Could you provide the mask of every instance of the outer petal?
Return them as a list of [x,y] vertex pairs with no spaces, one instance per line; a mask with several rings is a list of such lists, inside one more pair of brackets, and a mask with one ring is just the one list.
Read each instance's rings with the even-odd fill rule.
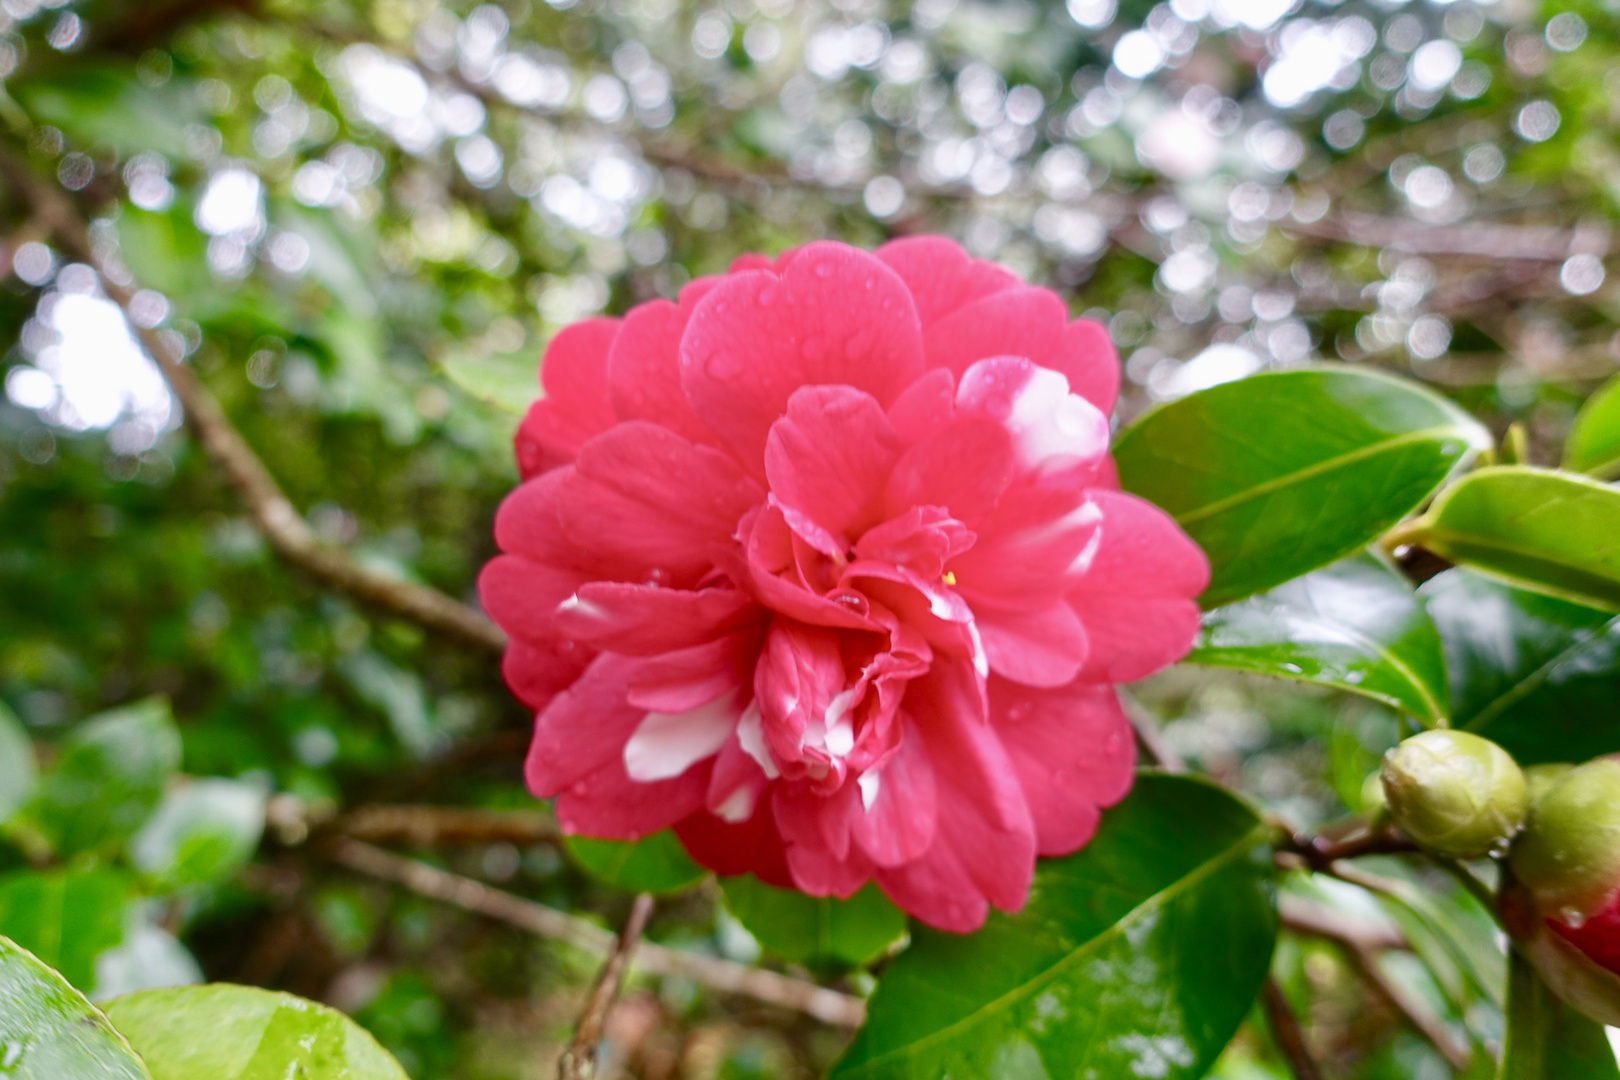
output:
[[1012,272],[994,264],[972,259],[956,242],[940,236],[919,236],[899,239],[883,244],[874,254],[897,272],[911,291],[921,323],[927,327],[962,307],[985,296],[1023,285]]
[[973,548],[951,562],[950,568],[957,578],[957,590],[981,613],[984,609],[1031,610],[1047,605],[1054,596],[1064,596],[1075,586],[1100,542],[1099,532],[1103,512],[1087,498],[1090,493],[1045,486],[1025,486],[1013,488],[1003,496],[993,513],[976,526],[977,539]]
[[1071,392],[1063,375],[1017,357],[1003,356],[974,362],[961,377],[956,402],[959,415],[984,417],[1002,423],[1012,440],[1014,461],[1019,473],[1044,479],[1083,477],[1089,480],[1107,453],[1110,432],[1107,418],[1085,399]]
[[765,450],[765,465],[773,503],[781,508],[789,526],[813,546],[834,558],[843,556],[857,537],[880,518],[884,487],[898,454],[897,439],[879,403],[870,395],[846,386],[805,386],[794,392],[787,405],[787,413],[771,427]]
[[494,524],[495,540],[500,549],[508,553],[525,556],[533,561],[556,567],[579,569],[585,564],[583,553],[564,533],[558,507],[562,489],[575,472],[570,465],[548,472],[519,485],[503,500],[496,513]]
[[913,683],[906,704],[923,732],[935,776],[938,801],[938,821],[934,842],[920,858],[895,869],[879,871],[876,879],[887,894],[910,913],[942,929],[964,932],[981,925],[989,904],[1010,911],[1022,907],[1032,879],[1036,844],[1033,820],[1012,765],[993,728],[984,717],[974,673],[967,663],[937,662],[930,675]]
[[574,474],[559,490],[557,508],[566,535],[589,560],[594,577],[638,581],[655,580],[678,587],[695,583],[724,556],[742,515],[760,500],[763,492],[722,452],[694,445],[666,429],[644,422],[627,422],[594,439],[581,451]]
[[529,789],[540,798],[556,796],[578,781],[614,763],[622,763],[623,747],[647,713],[633,706],[626,699],[625,687],[637,661],[608,654],[597,657],[573,686],[559,695],[536,719],[535,731],[524,769]]
[[1032,815],[1040,856],[1066,855],[1079,849],[1093,836],[1102,808],[1116,804],[1132,786],[1136,754],[1133,732],[1113,687],[1077,684],[1050,690],[1032,689],[992,677],[989,690],[992,721],[1014,767]]
[[566,641],[543,643],[530,643],[518,638],[509,641],[501,663],[503,678],[516,697],[531,709],[538,711],[545,709],[557,694],[575,682],[595,655],[593,651]]
[[1121,492],[1093,489],[1087,495],[1101,513],[1100,543],[1077,587],[1066,596],[1085,626],[1092,647],[1080,677],[1088,681],[1128,682],[1181,658],[1191,646],[1200,624],[1196,598],[1208,584],[1209,565],[1201,550],[1187,537],[1167,514],[1143,500]]
[[991,671],[1014,682],[1033,687],[1059,687],[1072,681],[1079,672],[1088,654],[1088,638],[1081,621],[1070,606],[1059,600],[1034,610],[1011,612],[988,609],[977,612],[977,624]]
[[576,323],[558,332],[547,346],[541,365],[541,381],[546,396],[531,407],[516,436],[516,449],[521,473],[526,479],[571,461],[586,440],[613,425],[615,418],[607,392],[607,355],[620,326],[618,319],[598,318]]
[[1067,308],[1053,292],[1021,285],[978,299],[927,327],[924,340],[929,367],[946,367],[959,375],[978,360],[998,356],[1017,356],[1039,363],[1056,354],[1067,324]]
[[763,270],[729,275],[700,301],[681,341],[682,385],[695,412],[753,474],[763,476],[763,453],[768,431],[799,386],[842,383],[871,393],[885,408],[923,369],[921,336],[910,294],[895,274],[872,256],[841,244],[818,242],[799,250],[780,277]]
[[853,782],[862,799],[850,822],[851,837],[875,864],[886,867],[900,866],[922,855],[934,841],[938,816],[937,794],[932,765],[921,730],[909,717],[904,719],[900,748],[881,766]]
[[694,814],[676,825],[676,833],[691,856],[702,865],[722,875],[752,873],[765,883],[782,888],[793,888],[794,884],[786,862],[784,845],[777,832],[771,809],[771,799],[761,799],[754,816],[741,823],[729,823],[707,812]]
[[638,665],[629,679],[627,697],[632,704],[647,711],[682,712],[713,700],[732,688],[751,686],[760,637],[756,631],[744,631],[688,648],[670,652],[647,660]]
[[608,379],[613,410],[620,420],[646,420],[671,429],[693,443],[713,443],[714,437],[693,412],[680,386],[680,340],[696,301],[679,306],[661,298],[637,306],[628,313],[608,355]]
[[1038,362],[1065,375],[1071,391],[1087,399],[1105,416],[1111,414],[1117,397],[1121,374],[1119,358],[1105,326],[1094,321],[1081,319],[1069,323],[1054,353]]
[[560,636],[553,619],[558,607],[584,583],[583,576],[575,571],[563,570],[519,556],[502,555],[487,563],[478,576],[479,601],[491,618],[512,636],[538,642],[548,642]]
[[635,781],[627,775],[623,761],[615,761],[572,785],[555,800],[555,812],[559,824],[566,833],[602,838],[634,840],[672,826],[702,809],[711,764],[707,760],[675,778],[650,782]]
[[628,655],[653,656],[696,645],[763,618],[765,614],[747,594],[732,588],[678,589],[614,582],[594,582],[581,585],[576,592],[559,603],[554,622],[560,634],[595,648]]

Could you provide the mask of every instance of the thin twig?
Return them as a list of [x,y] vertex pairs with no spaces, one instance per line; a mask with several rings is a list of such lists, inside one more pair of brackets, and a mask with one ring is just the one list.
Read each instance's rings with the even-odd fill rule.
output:
[[1393,924],[1351,914],[1286,893],[1278,901],[1281,927],[1293,933],[1333,941],[1349,947],[1375,952],[1393,950],[1402,951],[1410,949],[1410,944],[1403,933]]
[[1127,691],[1122,685],[1116,689],[1121,705],[1136,733],[1145,757],[1167,773],[1180,774],[1188,771],[1185,763],[1165,739],[1158,719]]
[[335,818],[324,829],[356,839],[373,842],[404,842],[422,848],[441,843],[482,844],[504,842],[522,845],[559,839],[560,834],[552,814],[542,810],[493,810],[472,808],[413,805],[375,805],[361,807]]
[[636,897],[630,916],[613,952],[603,966],[579,1021],[571,1044],[561,1057],[558,1066],[559,1080],[591,1080],[595,1076],[597,1051],[601,1041],[608,1014],[619,993],[630,956],[636,948],[654,905],[653,896],[642,892]]
[[[589,921],[485,885],[477,881],[350,839],[339,839],[327,849],[330,859],[356,872],[400,885],[414,892],[604,956],[616,948],[617,936]],[[638,969],[653,974],[686,978],[721,992],[745,995],[770,1004],[799,1011],[829,1024],[854,1028],[864,1022],[866,1009],[861,999],[767,970],[644,941],[638,949],[633,962]]]
[[1281,987],[1274,976],[1268,976],[1262,988],[1262,1002],[1276,1042],[1285,1057],[1296,1080],[1322,1080],[1323,1075],[1305,1043],[1303,1031]]
[[[229,420],[218,401],[162,335],[131,320],[130,325],[161,370],[203,447],[228,477],[274,550],[283,558],[329,586],[426,627],[499,653],[505,646],[506,634],[483,614],[433,588],[387,576],[360,564],[342,549],[320,540],[280,489],[269,471]],[[28,165],[8,151],[0,149],[0,171],[19,190],[67,253],[98,270],[105,293],[127,313],[137,288],[111,279],[102,269],[83,218],[65,196],[35,174]]]
[[1459,1072],[1467,1070],[1471,1059],[1470,1047],[1459,1042],[1437,1014],[1385,974],[1375,952],[1341,939],[1339,943],[1365,982],[1399,1014]]

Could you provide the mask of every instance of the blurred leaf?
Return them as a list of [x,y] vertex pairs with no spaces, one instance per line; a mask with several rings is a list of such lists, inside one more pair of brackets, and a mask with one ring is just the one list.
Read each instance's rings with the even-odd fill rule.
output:
[[118,220],[121,256],[136,279],[145,287],[163,292],[180,313],[193,318],[207,318],[216,311],[224,299],[207,264],[207,238],[192,222],[188,208],[182,203],[162,212],[154,212],[125,207]]
[[89,719],[73,732],[54,768],[45,776],[36,795],[24,812],[59,853],[78,851],[131,836],[155,808],[170,776],[179,768],[182,742],[165,700],[151,699]]
[[1291,581],[1266,593],[1208,612],[1201,635],[1187,662],[1333,686],[1375,698],[1414,717],[1427,726],[1443,721],[1447,713],[1446,671],[1438,635],[1408,581],[1374,555],[1363,553]]
[[180,83],[155,88],[146,86],[119,69],[105,64],[91,66],[79,65],[60,73],[55,80],[37,77],[10,88],[37,121],[57,125],[83,144],[101,144],[116,148],[121,158],[150,150],[174,160],[187,157],[186,127],[203,119],[194,99]]
[[1602,479],[1613,479],[1620,474],[1620,377],[1607,383],[1589,398],[1578,413],[1565,444],[1563,467],[1570,470],[1591,474]]
[[702,881],[708,872],[690,858],[672,831],[664,830],[633,842],[626,842],[570,836],[563,842],[571,855],[589,874],[611,886],[632,892],[668,893],[682,891]]
[[1491,445],[1488,433],[1457,406],[1416,384],[1368,370],[1334,367],[1261,374],[1192,394],[1151,411],[1119,436],[1114,449],[1123,488],[1166,509],[1206,551],[1214,574],[1201,602],[1210,609],[1262,591],[1357,552],[1423,502],[1466,457]]
[[336,1010],[288,994],[225,984],[147,991],[112,1000],[105,1008],[108,1017],[145,1060],[154,1080],[377,1080],[404,1080],[406,1074],[367,1031]]
[[1447,489],[1412,529],[1411,540],[1453,562],[1465,564],[1534,591],[1607,610],[1620,610],[1620,490],[1575,474],[1525,467],[1498,467],[1475,471]]
[[15,717],[4,704],[0,702],[0,824],[7,819],[32,796],[38,781],[37,768],[32,741]]
[[1018,914],[993,913],[983,929],[967,936],[915,927],[912,945],[888,968],[871,1003],[869,1020],[833,1072],[833,1077],[936,1078],[941,1076],[1202,1078],[1245,1017],[1269,969],[1276,928],[1264,829],[1250,808],[1214,785],[1196,779],[1145,774],[1125,801],[1105,814],[1097,834],[1079,854],[1039,862],[1028,902]]
[[102,1014],[54,970],[7,938],[0,936],[0,1073],[15,1080],[153,1080],[141,1060]]
[[1456,724],[1498,742],[1524,764],[1584,761],[1601,754],[1620,752],[1620,717],[1614,706],[1620,699],[1620,618],[1603,611],[1506,585],[1459,567],[1432,578],[1419,590],[1444,642]]
[[95,963],[96,978],[90,993],[92,1000],[99,1001],[140,991],[203,983],[204,977],[200,965],[184,944],[158,924],[168,905],[162,901],[149,899],[130,904],[126,909],[124,938],[120,944],[101,953]]
[[785,959],[803,963],[832,960],[853,964],[864,964],[883,954],[906,930],[906,917],[871,883],[846,900],[812,897],[800,892],[772,887],[749,875],[721,879],[727,910],[767,949]]
[[94,985],[96,957],[124,940],[126,907],[134,895],[133,883],[125,873],[106,868],[94,868],[82,870],[17,871],[0,878],[0,932],[57,969],[72,985],[88,992]]
[[1620,1076],[1615,1054],[1603,1026],[1560,1001],[1544,984],[1529,961],[1515,952],[1510,961],[1510,988],[1500,1080],[1617,1080]]
[[518,417],[525,416],[531,404],[541,397],[537,358],[531,351],[492,356],[452,355],[438,361],[439,368],[450,381],[474,398]]
[[166,795],[159,807],[129,844],[130,860],[138,869],[171,887],[202,884],[218,884],[230,879],[251,859],[263,832],[265,817],[265,796],[256,785],[222,778],[199,779]]

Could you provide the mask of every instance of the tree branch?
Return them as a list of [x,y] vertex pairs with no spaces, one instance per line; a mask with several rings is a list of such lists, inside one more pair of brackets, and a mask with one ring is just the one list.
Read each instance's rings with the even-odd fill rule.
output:
[[[536,934],[605,956],[615,952],[619,938],[592,922],[485,885],[477,881],[349,839],[338,839],[326,849],[332,861],[364,875],[397,884],[418,894],[502,921]],[[639,969],[656,975],[684,977],[723,993],[737,994],[809,1015],[828,1024],[853,1028],[865,1022],[866,1004],[858,998],[760,968],[651,943],[641,943],[634,960]]]
[[[505,648],[506,634],[483,614],[433,588],[387,576],[360,564],[342,549],[320,540],[279,488],[272,475],[229,420],[219,402],[162,336],[130,320],[130,325],[161,370],[204,449],[227,476],[273,549],[284,559],[330,587],[430,629],[497,653]],[[113,280],[101,269],[84,220],[70,201],[8,150],[0,149],[0,171],[21,193],[64,250],[97,270],[106,294],[127,313],[136,288]]]
[[1285,1057],[1296,1080],[1323,1080],[1323,1074],[1306,1046],[1300,1024],[1275,977],[1269,975],[1262,988],[1261,999],[1276,1042]]
[[571,1044],[559,1060],[558,1069],[559,1080],[592,1080],[596,1071],[596,1058],[608,1014],[620,990],[630,955],[636,948],[654,905],[652,895],[642,892],[636,898],[626,927],[598,977],[579,1021]]
[[441,843],[481,844],[504,842],[522,845],[559,839],[561,834],[551,814],[542,810],[517,810],[505,811],[457,807],[411,805],[374,805],[360,807],[333,820],[325,829],[351,838],[372,842],[405,842],[422,848]]

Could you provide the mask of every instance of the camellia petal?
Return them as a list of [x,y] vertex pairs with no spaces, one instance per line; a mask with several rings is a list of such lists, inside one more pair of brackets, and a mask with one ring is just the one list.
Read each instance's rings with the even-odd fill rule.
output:
[[1167,514],[1116,490],[1106,414],[1118,387],[1118,359],[1099,324],[1070,320],[1060,299],[936,236],[891,242],[874,254],[823,241],[775,257],[741,256],[726,275],[692,281],[675,304],[660,300],[563,332],[548,352],[547,394],[518,440],[526,478],[496,515],[497,556],[479,578],[485,610],[512,635],[502,669],[515,694],[538,713],[525,777],[567,832],[628,840],[668,826],[702,865],[822,896],[849,897],[873,881],[907,912],[939,928],[964,932],[1025,902],[1037,855],[1074,852],[1131,785],[1135,748],[1113,684],[1175,661],[1191,646],[1209,566]]

